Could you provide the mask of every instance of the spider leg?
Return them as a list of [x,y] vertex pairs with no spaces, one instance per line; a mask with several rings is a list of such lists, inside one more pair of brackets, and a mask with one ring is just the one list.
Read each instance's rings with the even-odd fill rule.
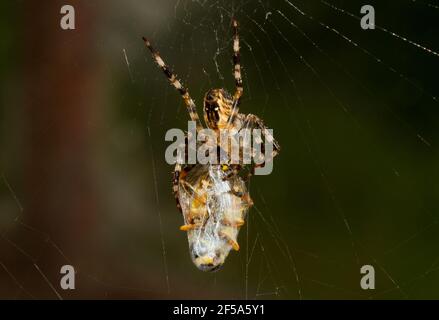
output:
[[178,196],[179,182],[180,177],[181,173],[181,164],[177,163],[174,170],[173,175],[172,181],[173,187],[172,186],[174,196],[176,201],[176,205],[180,212],[182,213],[182,210]]
[[[263,136],[264,136],[265,142],[269,142],[273,144],[272,157],[273,159],[280,151],[280,146],[273,136],[268,130],[268,129],[260,118],[253,114],[249,114],[244,118],[242,129],[249,129],[251,130],[256,129],[260,129]],[[253,164],[248,175],[247,180],[254,174],[256,168],[263,167],[266,163],[261,163],[259,164]],[[261,140],[255,140],[254,142],[260,145],[259,150],[265,154],[265,143]],[[251,151],[253,157],[255,152],[252,146]]]
[[233,96],[234,104],[233,102],[234,109],[238,106],[241,97],[243,93],[243,87],[241,74],[240,53],[240,47],[238,29],[238,22],[234,19],[232,23],[234,31],[233,42],[233,57],[234,69],[235,87],[235,92]]
[[[273,136],[268,130],[268,129],[260,118],[255,115],[251,114],[247,114],[244,120],[243,127],[243,128],[248,129],[260,129],[262,134],[267,142],[273,143],[273,152],[272,157],[276,156],[280,151],[280,147],[279,143],[275,140]],[[262,144],[262,149],[260,150],[264,151],[264,145],[261,140],[260,142],[256,141],[256,143]]]
[[170,68],[164,61],[161,57],[158,51],[154,49],[148,39],[144,37],[143,38],[146,46],[150,51],[156,63],[160,67],[171,84],[178,91],[182,97],[187,108],[191,120],[196,122],[197,131],[201,130],[203,127],[201,123],[197,112],[195,103],[190,96],[188,91],[177,78]]

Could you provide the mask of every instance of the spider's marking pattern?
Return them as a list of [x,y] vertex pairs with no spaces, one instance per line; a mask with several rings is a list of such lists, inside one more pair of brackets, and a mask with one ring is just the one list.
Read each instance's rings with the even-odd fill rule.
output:
[[[240,227],[244,224],[246,215],[253,202],[247,189],[245,182],[256,168],[265,164],[251,165],[249,174],[244,178],[241,173],[246,166],[242,165],[244,153],[255,156],[255,150],[250,148],[240,151],[240,164],[234,164],[226,163],[202,165],[176,164],[173,175],[173,191],[178,209],[182,212],[185,223],[180,229],[188,232],[188,239],[192,260],[198,268],[204,271],[215,271],[220,268],[231,250],[239,250],[237,239]],[[238,132],[243,129],[260,129],[266,141],[273,144],[273,157],[278,154],[280,147],[268,130],[261,119],[252,114],[242,114],[238,112],[243,92],[243,83],[241,75],[240,46],[237,22],[234,18],[232,22],[233,32],[233,73],[235,80],[235,91],[232,97],[225,89],[211,89],[205,94],[203,112],[206,126],[216,132],[220,138],[219,129],[233,129]],[[152,56],[171,84],[181,95],[186,106],[191,120],[196,122],[197,131],[203,129],[195,104],[186,89],[146,38],[143,38],[146,46],[151,52]],[[264,143],[261,138],[254,142],[259,144],[260,150],[265,153]],[[184,149],[187,156],[189,145],[188,141],[190,137],[186,136]],[[197,141],[197,148],[202,143]]]

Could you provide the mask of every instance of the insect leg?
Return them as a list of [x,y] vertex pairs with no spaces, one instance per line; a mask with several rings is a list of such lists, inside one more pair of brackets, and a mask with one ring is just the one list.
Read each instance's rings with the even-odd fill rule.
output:
[[238,251],[239,251],[240,247],[238,243],[230,237],[227,233],[223,232],[220,231],[220,236],[226,240],[232,248],[233,250]]

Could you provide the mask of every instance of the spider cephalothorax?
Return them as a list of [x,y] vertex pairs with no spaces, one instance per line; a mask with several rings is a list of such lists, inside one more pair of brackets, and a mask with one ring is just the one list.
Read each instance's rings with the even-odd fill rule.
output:
[[230,124],[229,120],[233,112],[237,112],[233,108],[233,98],[226,90],[222,89],[210,89],[206,94],[204,98],[204,107],[203,111],[206,124],[209,128],[214,130],[227,128]]
[[[173,176],[173,190],[177,205],[183,215],[185,224],[179,228],[187,232],[190,251],[193,262],[202,271],[216,271],[221,267],[231,250],[239,250],[237,239],[240,228],[244,223],[247,212],[253,203],[251,199],[244,179],[240,173],[243,168],[248,166],[226,162],[217,164],[176,164]],[[263,133],[265,140],[273,144],[273,157],[280,151],[279,146],[261,119],[254,115],[238,113],[238,107],[243,90],[240,61],[238,27],[237,21],[233,20],[232,24],[234,29],[233,44],[233,56],[235,84],[235,91],[232,97],[225,89],[211,89],[205,94],[203,107],[204,119],[207,127],[216,131],[223,129],[235,130],[239,132],[244,129],[258,129]],[[195,122],[197,133],[203,129],[195,104],[188,91],[176,77],[147,39],[143,38],[155,61],[162,70],[169,81],[181,95],[186,106],[191,120]],[[250,170],[252,173],[259,164],[252,164]],[[263,146],[262,140],[257,142]]]

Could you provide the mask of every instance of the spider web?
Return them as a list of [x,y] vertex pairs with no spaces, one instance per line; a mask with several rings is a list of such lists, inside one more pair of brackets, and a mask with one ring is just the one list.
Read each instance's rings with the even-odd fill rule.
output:
[[[437,184],[438,94],[435,70],[439,70],[439,45],[437,41],[439,5],[432,1],[369,1],[375,8],[377,16],[376,31],[360,29],[360,1],[325,0],[233,1],[144,1],[132,0],[125,3],[94,1],[78,5],[85,11],[101,10],[95,21],[91,52],[95,53],[99,74],[93,114],[84,120],[93,144],[86,160],[85,191],[77,196],[76,178],[64,175],[74,164],[62,161],[60,168],[44,162],[40,176],[53,188],[48,191],[26,182],[29,177],[22,169],[26,132],[21,120],[26,114],[4,107],[2,126],[2,168],[0,202],[0,297],[12,299],[29,298],[209,298],[254,299],[320,299],[329,298],[378,299],[437,298],[439,260],[438,249]],[[220,87],[233,91],[231,17],[239,19],[244,88],[241,112],[258,114],[273,130],[282,148],[271,175],[253,177],[249,185],[254,203],[239,237],[241,251],[230,254],[222,270],[213,274],[202,273],[193,266],[189,256],[186,235],[177,229],[183,220],[174,203],[170,182],[172,167],[164,162],[165,132],[172,127],[185,130],[188,117],[180,97],[169,85],[143,46],[141,36],[146,35],[188,88],[200,111],[203,95],[209,88]],[[66,291],[59,288],[60,269],[63,264],[73,264],[77,273],[76,290]],[[362,290],[360,286],[360,268],[366,264],[375,266],[376,290]],[[4,102],[17,102],[19,81],[11,76]],[[45,138],[53,134],[51,121],[42,119],[45,129],[35,133]],[[34,209],[32,199],[47,209],[50,215]],[[81,40],[85,36],[83,28],[73,36]],[[70,46],[72,39],[59,38],[62,44]],[[71,57],[77,69],[85,65]]]

